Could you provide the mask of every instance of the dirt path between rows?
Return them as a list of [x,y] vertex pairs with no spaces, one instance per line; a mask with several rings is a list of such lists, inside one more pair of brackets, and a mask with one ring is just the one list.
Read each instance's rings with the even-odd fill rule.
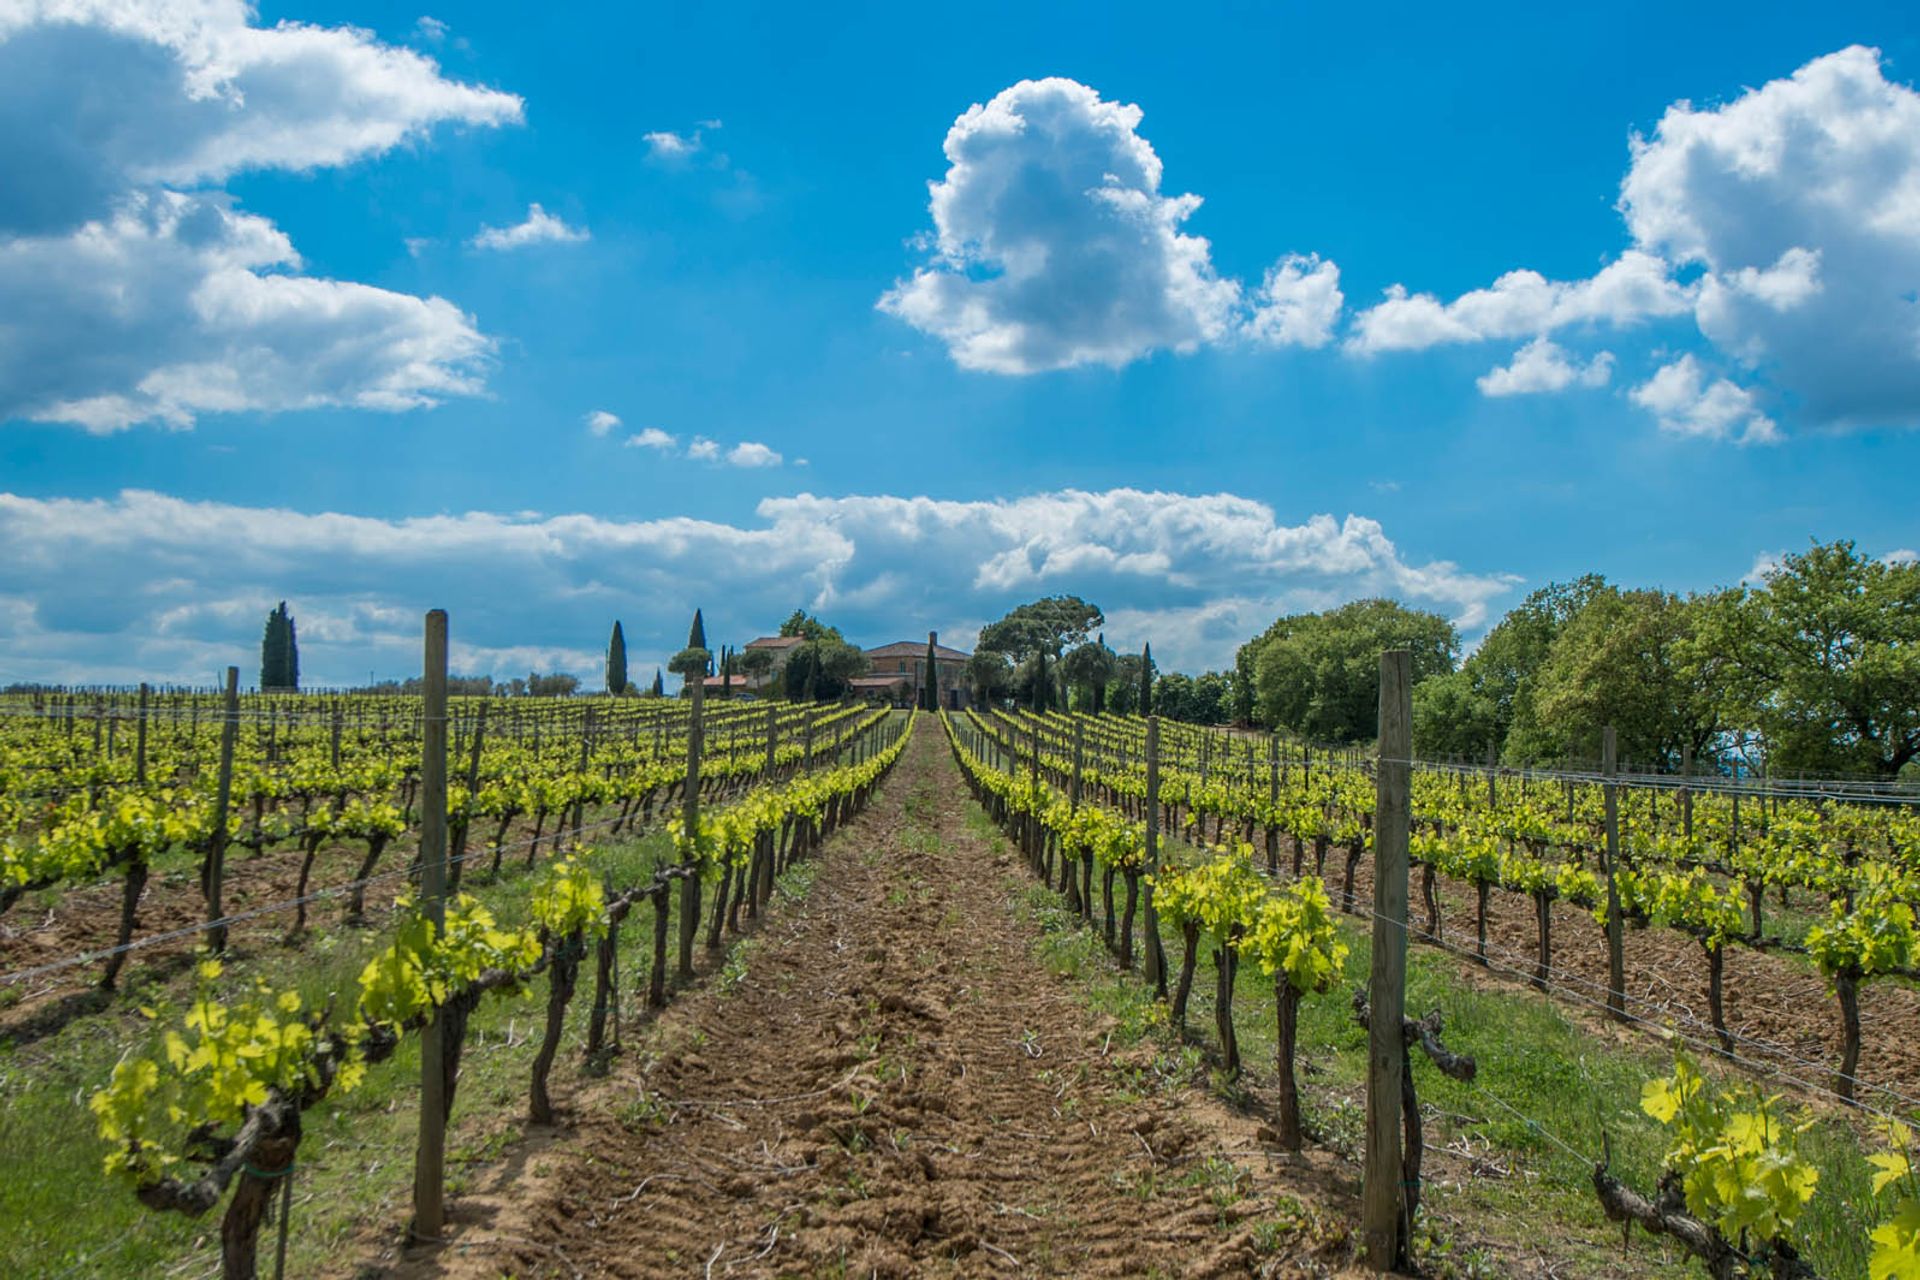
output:
[[526,1144],[536,1149],[460,1200],[448,1244],[384,1274],[402,1276],[682,1276],[1331,1275],[1351,1253],[1338,1222],[1351,1216],[1357,1191],[1324,1153],[1276,1161],[1261,1153],[1256,1124],[1190,1087],[1155,1088],[1151,1041],[1125,1054],[1073,986],[1036,963],[1036,928],[1014,906],[1021,871],[1010,849],[969,814],[972,804],[937,726],[926,722],[868,810],[825,847],[810,894],[776,908],[746,952],[744,976],[721,975],[677,1002],[606,1080],[576,1099],[570,1128]]

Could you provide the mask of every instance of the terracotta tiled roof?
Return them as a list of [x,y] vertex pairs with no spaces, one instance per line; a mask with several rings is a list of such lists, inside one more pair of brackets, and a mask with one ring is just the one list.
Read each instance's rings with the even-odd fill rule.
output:
[[797,646],[805,642],[804,637],[794,636],[774,636],[754,639],[747,644],[744,648],[773,649],[783,649]]
[[[868,658],[924,657],[926,650],[925,641],[900,641],[864,651]],[[936,661],[966,662],[970,654],[935,644]]]

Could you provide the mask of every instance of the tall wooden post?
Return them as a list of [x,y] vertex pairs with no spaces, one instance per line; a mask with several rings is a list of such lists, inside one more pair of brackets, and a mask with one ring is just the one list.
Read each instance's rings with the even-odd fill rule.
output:
[[1402,1084],[1410,812],[1411,702],[1411,651],[1397,648],[1381,654],[1376,787],[1374,912],[1371,943],[1367,1117],[1363,1194],[1363,1241],[1366,1267],[1379,1273],[1394,1270],[1403,1259],[1408,1236],[1403,1219]]
[[701,877],[697,868],[697,839],[699,828],[699,810],[700,772],[703,737],[704,679],[696,672],[688,677],[692,682],[691,712],[688,731],[686,775],[683,809],[683,827],[688,844],[687,864],[694,870],[681,880],[677,967],[677,978],[682,981],[692,981],[694,945],[700,921]]
[[770,705],[767,710],[765,744],[764,780],[769,783],[773,781],[777,767],[778,726],[776,708]]
[[1143,885],[1144,925],[1144,976],[1153,986],[1157,997],[1164,999],[1168,996],[1166,964],[1152,879],[1159,871],[1159,736],[1160,722],[1158,716],[1148,716],[1146,732],[1146,822],[1144,863],[1147,876]]
[[1076,719],[1074,723],[1071,785],[1070,790],[1070,802],[1072,811],[1077,813],[1082,797],[1082,784],[1084,757],[1084,723]]
[[[447,683],[448,619],[445,610],[436,609],[426,613],[424,634],[420,837],[421,909],[438,938],[445,926],[447,819]],[[412,1235],[417,1239],[438,1239],[444,1227],[444,1184],[445,1132],[447,1119],[444,1028],[437,1013],[422,1031],[420,1124],[416,1158]]]
[[1616,730],[1610,724],[1603,729],[1602,762],[1605,823],[1605,862],[1607,905],[1606,931],[1609,975],[1607,1005],[1610,1014],[1618,1021],[1625,1021],[1624,930],[1616,877],[1619,854],[1618,789],[1615,780],[1618,768]]
[[149,686],[145,681],[139,685],[138,702],[138,714],[136,728],[136,759],[135,763],[136,783],[141,786],[145,786],[147,775],[146,753],[147,749]]
[[238,668],[230,665],[226,671],[219,766],[213,823],[206,860],[205,890],[207,918],[206,947],[214,953],[224,952],[227,945],[227,928],[221,921],[222,915],[224,861],[227,845],[227,824],[230,805],[234,753],[239,724],[237,693]]
[[1683,748],[1682,771],[1683,781],[1681,795],[1683,834],[1690,838],[1693,830],[1693,811],[1691,781],[1693,770],[1693,747],[1689,745]]

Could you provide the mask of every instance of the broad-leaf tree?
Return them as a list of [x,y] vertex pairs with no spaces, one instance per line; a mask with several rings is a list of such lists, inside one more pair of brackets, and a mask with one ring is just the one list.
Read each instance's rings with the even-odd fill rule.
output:
[[1347,742],[1373,737],[1377,727],[1380,653],[1386,649],[1404,647],[1411,651],[1414,682],[1450,672],[1459,643],[1454,626],[1440,615],[1410,609],[1388,599],[1366,599],[1324,613],[1281,617],[1261,639],[1255,659],[1256,719],[1269,726],[1283,726],[1311,739]]
[[1043,652],[1051,659],[1058,659],[1064,650],[1085,641],[1090,633],[1104,623],[1104,616],[1098,607],[1075,596],[1053,596],[1017,606],[1005,616],[982,630],[976,647],[1004,652],[1017,662],[1025,661]]
[[1839,541],[1786,556],[1758,587],[1727,592],[1703,612],[1695,645],[1700,652],[1725,655],[1719,678],[1721,707],[1732,727],[1757,731],[1763,737],[1773,768],[1822,772],[1864,772],[1891,779],[1920,755],[1920,562],[1890,563],[1862,555],[1851,541]]

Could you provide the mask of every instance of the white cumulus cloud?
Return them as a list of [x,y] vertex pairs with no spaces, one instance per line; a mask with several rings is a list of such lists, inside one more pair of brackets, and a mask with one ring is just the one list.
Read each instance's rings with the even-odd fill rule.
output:
[[1478,379],[1476,384],[1483,395],[1496,397],[1557,392],[1574,385],[1591,388],[1605,386],[1610,379],[1614,360],[1611,352],[1601,351],[1583,366],[1552,340],[1542,337],[1523,346],[1508,365],[1496,368]]
[[1162,162],[1137,129],[1143,115],[1139,107],[1103,100],[1095,90],[1067,78],[1022,81],[960,115],[945,138],[946,175],[930,187],[934,231],[931,260],[882,296],[879,307],[945,343],[953,359],[964,368],[1007,374],[1025,374],[1092,364],[1119,366],[1158,350],[1191,351],[1228,333],[1240,303],[1240,286],[1215,273],[1207,241],[1180,229],[1201,203],[1199,196],[1162,194]]
[[757,442],[741,442],[726,452],[726,460],[730,465],[743,468],[778,467],[782,461],[782,455],[765,444]]
[[1314,255],[1289,255],[1268,270],[1262,285],[1253,298],[1253,310],[1244,327],[1249,337],[1268,345],[1319,348],[1330,342],[1344,305],[1337,264]]
[[1806,421],[1834,425],[1920,425],[1920,142],[1920,93],[1884,78],[1878,51],[1856,46],[1823,57],[1714,109],[1677,102],[1666,111],[1650,138],[1636,139],[1631,169],[1622,184],[1621,206],[1635,241],[1675,263],[1702,268],[1697,319],[1706,338],[1792,396]]
[[658,451],[670,451],[677,446],[678,440],[676,436],[656,427],[647,427],[631,436],[624,442],[626,446],[652,449]]
[[591,234],[584,228],[571,226],[561,219],[546,212],[540,204],[536,202],[530,204],[526,218],[520,223],[500,228],[486,226],[469,241],[473,247],[490,250],[509,250],[542,243],[576,243],[588,240]]
[[1713,380],[1694,355],[1688,354],[1658,370],[1648,381],[1632,390],[1629,397],[1637,404],[1655,414],[1662,430],[1676,435],[1735,441],[1742,444],[1772,443],[1779,439],[1775,423],[1760,410],[1754,393],[1723,377]]
[[263,29],[239,0],[31,0],[0,7],[0,223],[0,417],[69,422],[100,432],[151,421],[186,427],[201,413],[340,405],[393,410],[477,391],[490,345],[468,316],[446,301],[300,274],[295,246],[268,219],[241,211],[218,184],[238,172],[274,169],[301,172],[376,156],[448,122],[492,127],[520,120],[520,98],[445,79],[431,58],[380,43],[363,30],[284,23]]
[[590,433],[597,437],[603,437],[622,424],[622,420],[612,412],[602,409],[596,409],[585,415],[584,421]]
[[1632,245],[1591,279],[1555,283],[1533,271],[1515,271],[1450,301],[1395,285],[1383,301],[1357,315],[1344,346],[1357,355],[1499,339],[1542,338],[1573,326],[1622,329],[1638,322],[1687,317],[1714,353],[1741,367],[1756,390],[1722,379],[1708,382],[1693,365],[1668,364],[1633,397],[1658,415],[1663,428],[1699,437],[1747,441],[1773,439],[1778,428],[1755,408],[1760,394],[1797,420],[1815,426],[1920,426],[1920,93],[1886,78],[1878,51],[1856,45],[1812,60],[1791,74],[1707,108],[1683,100],[1668,107],[1650,136],[1633,136],[1618,203]]
[[1540,336],[1581,323],[1623,326],[1651,317],[1682,315],[1692,308],[1689,292],[1670,278],[1667,265],[1651,254],[1630,250],[1589,279],[1555,282],[1532,270],[1514,270],[1499,277],[1490,287],[1471,291],[1448,303],[1427,293],[1411,294],[1400,284],[1389,288],[1386,300],[1356,315],[1346,349],[1357,354],[1423,349],[1437,345]]

